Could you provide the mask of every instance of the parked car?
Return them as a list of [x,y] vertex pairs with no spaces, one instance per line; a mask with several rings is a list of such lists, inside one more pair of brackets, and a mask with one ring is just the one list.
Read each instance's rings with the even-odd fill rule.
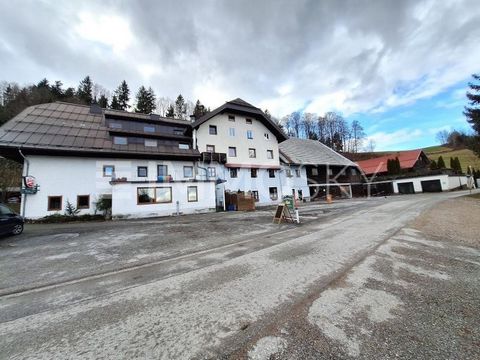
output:
[[18,197],[11,197],[7,199],[7,203],[12,204],[20,203],[20,198]]
[[0,204],[0,235],[18,235],[23,232],[24,224],[24,219],[4,204]]

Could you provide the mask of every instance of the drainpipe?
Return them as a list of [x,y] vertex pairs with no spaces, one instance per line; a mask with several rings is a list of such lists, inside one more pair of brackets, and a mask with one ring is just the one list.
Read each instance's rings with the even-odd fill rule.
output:
[[[27,199],[27,194],[22,194],[23,196],[21,207],[21,216],[24,217],[25,217],[25,210]],[[28,176],[29,172],[29,160],[25,157],[20,148],[18,148],[18,151],[24,160],[24,163],[26,163],[26,172],[25,176]]]

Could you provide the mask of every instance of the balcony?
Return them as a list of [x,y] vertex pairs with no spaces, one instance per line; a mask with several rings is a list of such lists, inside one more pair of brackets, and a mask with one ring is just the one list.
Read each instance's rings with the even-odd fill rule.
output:
[[217,162],[221,164],[225,164],[227,161],[227,157],[226,153],[218,153],[206,152],[202,152],[201,155],[201,161],[206,163]]

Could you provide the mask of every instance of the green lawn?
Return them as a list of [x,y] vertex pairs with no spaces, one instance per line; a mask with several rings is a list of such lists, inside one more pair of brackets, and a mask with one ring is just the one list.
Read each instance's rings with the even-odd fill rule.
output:
[[427,156],[432,160],[438,161],[438,157],[442,156],[444,160],[447,167],[449,167],[450,163],[450,158],[458,157],[462,166],[462,170],[466,173],[468,165],[480,171],[480,158],[475,155],[471,150],[467,149],[454,149],[443,146],[433,146],[423,149]]

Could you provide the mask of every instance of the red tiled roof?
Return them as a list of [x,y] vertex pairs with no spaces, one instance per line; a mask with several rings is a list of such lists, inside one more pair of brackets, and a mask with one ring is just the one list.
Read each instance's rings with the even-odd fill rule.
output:
[[387,172],[387,161],[390,159],[394,159],[398,157],[400,164],[401,169],[412,169],[419,158],[423,150],[419,149],[417,150],[406,151],[398,152],[394,153],[380,157],[360,161],[356,162],[366,175],[378,173],[383,173]]

